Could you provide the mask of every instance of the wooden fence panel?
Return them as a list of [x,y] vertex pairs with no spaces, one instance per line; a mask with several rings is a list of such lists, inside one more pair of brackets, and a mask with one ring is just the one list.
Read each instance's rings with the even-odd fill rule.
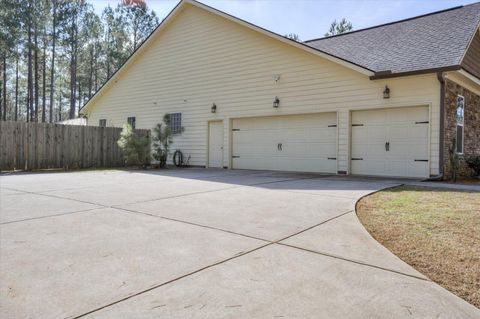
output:
[[[71,169],[80,168],[113,167],[119,167],[124,165],[123,155],[117,144],[122,128],[65,125],[45,123],[0,122],[0,170],[23,170],[57,168]],[[150,130],[135,130],[138,136],[150,138]]]

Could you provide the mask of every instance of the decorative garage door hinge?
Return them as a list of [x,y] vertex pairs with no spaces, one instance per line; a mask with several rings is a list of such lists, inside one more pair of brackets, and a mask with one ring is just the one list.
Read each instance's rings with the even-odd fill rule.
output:
[[415,122],[415,124],[429,124],[429,121],[417,121],[419,122]]
[[428,160],[426,159],[414,159],[415,162],[428,162]]
[[240,129],[232,129],[232,131],[240,131]]
[[240,156],[232,156],[232,158],[240,158]]
[[328,160],[336,160],[336,158],[334,157],[329,157]]
[[354,160],[363,160],[363,158],[351,158],[352,162]]
[[328,125],[328,127],[337,127],[337,125],[335,124],[331,125]]
[[352,127],[360,126],[364,126],[364,124],[352,124]]

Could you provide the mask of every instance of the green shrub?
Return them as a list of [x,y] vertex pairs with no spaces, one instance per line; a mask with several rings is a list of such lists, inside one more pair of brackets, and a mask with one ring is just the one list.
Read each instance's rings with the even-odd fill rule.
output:
[[465,161],[467,164],[473,171],[474,176],[480,176],[480,154],[474,154],[476,155],[471,155],[465,156]]
[[148,138],[144,137],[138,137],[131,125],[125,124],[121,132],[119,140],[117,142],[123,153],[125,161],[125,166],[130,166],[135,165],[144,166],[148,164],[149,152],[149,142]]
[[159,162],[160,168],[165,168],[167,160],[170,153],[170,145],[172,142],[172,133],[170,127],[170,114],[165,114],[163,119],[163,123],[158,123],[153,130],[152,134],[153,146],[153,152],[152,157]]

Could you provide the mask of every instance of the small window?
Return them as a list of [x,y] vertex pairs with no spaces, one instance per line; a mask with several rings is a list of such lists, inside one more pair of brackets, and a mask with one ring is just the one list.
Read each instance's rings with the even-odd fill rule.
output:
[[135,129],[136,125],[136,118],[134,117],[128,117],[127,122],[130,125]]
[[99,126],[102,127],[106,127],[106,119],[100,119],[99,122]]
[[182,132],[181,113],[171,113],[170,116],[170,129],[173,135],[174,134],[179,134]]
[[464,111],[465,105],[463,96],[457,96],[456,115],[456,123],[457,121],[456,130],[456,152],[463,155],[464,149]]

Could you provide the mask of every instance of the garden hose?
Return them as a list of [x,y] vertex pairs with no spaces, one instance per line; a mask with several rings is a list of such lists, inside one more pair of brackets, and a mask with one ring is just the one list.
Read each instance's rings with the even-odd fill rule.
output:
[[176,150],[173,155],[173,162],[175,166],[179,167],[183,165],[183,154],[180,150]]

